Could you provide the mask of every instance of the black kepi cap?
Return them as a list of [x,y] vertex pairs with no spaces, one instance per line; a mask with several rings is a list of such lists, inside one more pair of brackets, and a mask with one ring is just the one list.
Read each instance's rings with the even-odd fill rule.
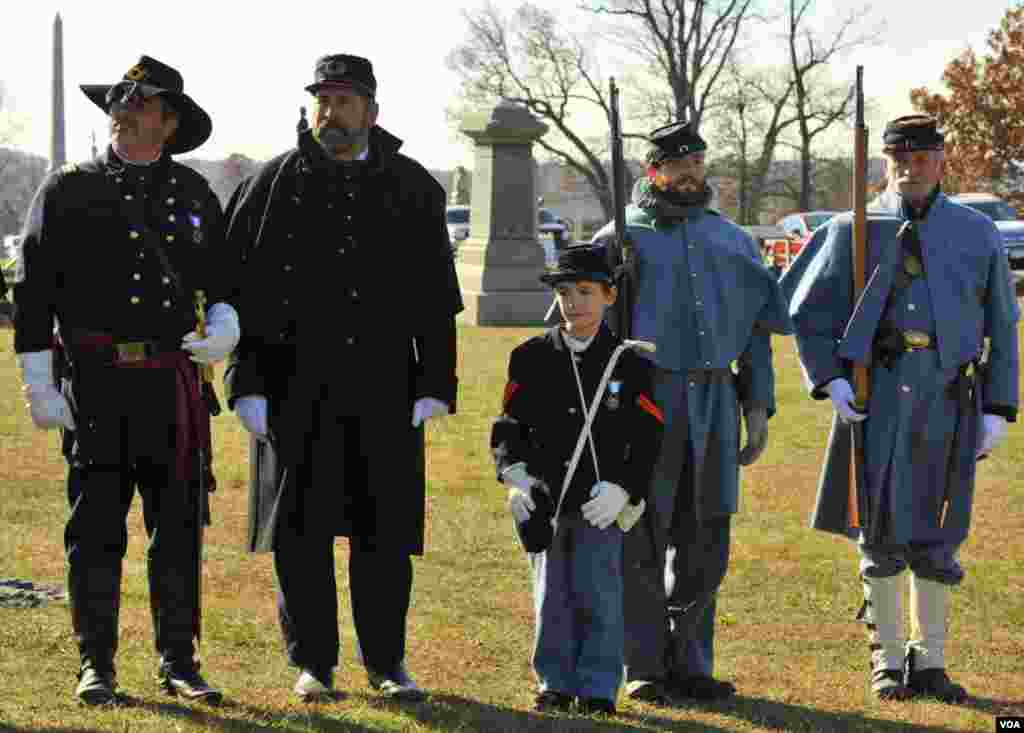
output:
[[929,115],[913,114],[895,118],[887,123],[883,132],[883,152],[926,150],[940,150],[944,148],[944,135],[938,128],[937,120]]
[[304,88],[313,95],[322,87],[353,88],[371,99],[375,97],[377,85],[370,60],[362,57],[344,54],[335,54],[320,57],[316,62],[314,72],[314,82]]

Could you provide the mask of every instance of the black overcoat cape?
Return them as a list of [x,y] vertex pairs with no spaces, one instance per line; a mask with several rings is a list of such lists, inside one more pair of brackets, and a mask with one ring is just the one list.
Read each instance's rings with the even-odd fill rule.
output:
[[[228,207],[227,246],[237,252],[238,274],[234,303],[240,314],[243,334],[224,377],[230,407],[242,396],[262,395],[268,398],[270,443],[252,441],[248,546],[251,552],[272,551],[275,533],[285,521],[298,533],[327,531],[336,536],[359,536],[389,551],[422,554],[424,545],[425,481],[423,429],[410,426],[414,400],[427,396],[447,402],[454,413],[457,389],[454,316],[463,308],[446,227],[444,190],[420,164],[397,152],[402,142],[377,126],[371,129],[370,154],[358,194],[358,207],[350,207],[354,229],[341,233],[328,225],[327,209],[347,205],[342,195],[329,195],[318,185],[317,168],[326,164],[308,133],[300,137],[298,147],[272,160],[238,187]],[[354,234],[360,253],[356,275],[330,259],[342,241]],[[361,427],[356,444],[336,416],[358,416]],[[344,295],[356,287],[361,295],[358,310],[345,310]],[[345,457],[357,444],[366,457],[364,475],[352,467],[365,464]],[[357,336],[358,348],[345,347],[351,335]]]

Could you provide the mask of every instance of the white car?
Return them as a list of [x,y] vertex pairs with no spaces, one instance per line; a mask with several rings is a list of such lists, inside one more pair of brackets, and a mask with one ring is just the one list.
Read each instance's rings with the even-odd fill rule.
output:
[[985,193],[969,193],[950,196],[951,200],[979,211],[985,214],[991,218],[1002,236],[1003,242],[1011,269],[1024,269],[1024,222],[1018,220],[1017,213],[1010,205],[1000,198],[994,195]]
[[447,226],[450,240],[453,247],[457,247],[460,242],[469,237],[470,226],[469,222],[470,216],[470,207],[466,205],[454,205],[446,207]]

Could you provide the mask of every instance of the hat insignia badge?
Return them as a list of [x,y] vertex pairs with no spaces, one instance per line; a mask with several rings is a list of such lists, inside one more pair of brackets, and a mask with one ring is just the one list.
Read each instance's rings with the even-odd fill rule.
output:
[[128,80],[138,82],[146,78],[147,72],[145,68],[140,64],[136,64],[124,75]]
[[608,394],[604,403],[609,410],[615,410],[619,408],[621,403],[620,394],[623,382],[619,380],[609,382],[608,387]]
[[324,69],[325,76],[340,76],[345,74],[347,70],[347,65],[342,61],[335,59],[325,64]]

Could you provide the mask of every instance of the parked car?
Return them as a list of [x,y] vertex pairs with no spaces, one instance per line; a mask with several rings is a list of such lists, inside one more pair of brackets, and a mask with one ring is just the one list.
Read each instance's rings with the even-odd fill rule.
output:
[[818,210],[807,212],[794,212],[777,222],[777,226],[784,230],[789,239],[789,244],[784,247],[784,252],[779,252],[777,248],[772,266],[778,269],[785,269],[799,253],[803,247],[810,239],[816,229],[828,223],[838,212],[827,210]]
[[[538,208],[538,236],[551,238],[557,249],[566,246],[571,240],[571,232],[566,222],[559,217],[553,210],[545,208]],[[455,246],[470,235],[470,206],[464,205],[452,205],[446,207],[447,226],[451,243]]]
[[997,196],[985,193],[964,193],[950,196],[952,201],[970,207],[987,215],[995,224],[1001,235],[1011,269],[1024,269],[1024,222],[1018,220],[1017,214],[1013,207]]
[[453,247],[457,247],[460,242],[469,236],[470,227],[469,223],[470,213],[470,207],[465,205],[454,205],[446,207],[447,226],[450,240]]
[[785,270],[796,253],[790,254],[790,250],[797,245],[784,230],[775,225],[749,225],[743,227],[755,241],[762,255],[764,265],[774,272],[778,278]]
[[538,236],[551,236],[557,250],[569,245],[571,241],[571,232],[566,222],[558,216],[553,210],[545,208],[538,208]]

